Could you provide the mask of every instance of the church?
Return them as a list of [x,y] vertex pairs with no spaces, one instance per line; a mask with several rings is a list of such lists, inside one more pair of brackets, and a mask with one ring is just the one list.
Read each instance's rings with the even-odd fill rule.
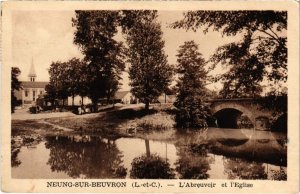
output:
[[37,98],[40,96],[38,95],[44,95],[46,91],[45,90],[45,86],[49,83],[47,82],[40,82],[36,81],[37,75],[35,71],[33,60],[32,59],[31,67],[28,76],[28,81],[21,81],[21,88],[19,91],[15,91],[15,95],[17,99],[18,100],[22,101],[22,106],[27,105],[31,105],[35,103]]
[[[28,81],[20,81],[21,83],[21,87],[19,91],[14,91],[16,97],[18,101],[22,101],[19,103],[23,106],[28,106],[33,105],[37,102],[36,101],[39,96],[44,96],[46,93],[45,87],[50,82],[42,82],[36,81],[37,76],[34,65],[33,61],[32,59],[30,70],[28,76]],[[115,98],[116,102],[120,102],[126,104],[128,104],[132,103],[133,96],[132,96],[131,92],[127,91],[119,91],[115,94]],[[89,104],[93,102],[87,97],[82,98],[79,96],[75,96],[74,101],[74,105],[79,106],[77,105],[85,104]],[[66,105],[71,106],[72,104],[72,97],[68,97]]]

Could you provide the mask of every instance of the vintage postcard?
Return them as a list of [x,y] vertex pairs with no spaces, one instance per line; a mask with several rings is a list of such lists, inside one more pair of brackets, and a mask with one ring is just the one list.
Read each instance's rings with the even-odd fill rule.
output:
[[1,119],[2,148],[1,153],[1,188],[3,192],[128,192],[132,193],[153,192],[207,193],[211,192],[232,193],[299,193],[299,4],[295,1],[101,1],[65,1],[26,2],[8,1],[2,2],[1,19],[2,26]]

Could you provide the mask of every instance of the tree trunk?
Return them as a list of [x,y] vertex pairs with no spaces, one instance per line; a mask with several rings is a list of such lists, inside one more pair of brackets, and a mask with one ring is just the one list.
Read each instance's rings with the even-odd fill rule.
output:
[[110,103],[110,94],[108,94],[107,97],[107,105],[111,104]]
[[145,140],[146,152],[147,157],[150,157],[150,149],[149,140]]
[[92,99],[93,108],[93,112],[97,112],[98,111],[97,108],[97,101],[99,100],[95,99]]
[[74,93],[72,96],[72,106],[74,106]]
[[81,96],[81,105],[83,105],[83,96]]
[[145,110],[149,110],[149,101],[147,99],[145,102]]

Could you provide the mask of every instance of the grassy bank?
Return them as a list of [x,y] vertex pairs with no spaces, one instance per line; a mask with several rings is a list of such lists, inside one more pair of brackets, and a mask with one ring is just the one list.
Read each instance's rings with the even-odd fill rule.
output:
[[153,139],[163,139],[165,140],[174,138],[174,129],[173,131],[174,120],[173,115],[168,112],[171,107],[166,105],[162,106],[158,105],[153,107],[149,111],[145,111],[142,107],[129,108],[121,107],[97,113],[82,115],[78,115],[63,117],[47,118],[31,120],[12,120],[12,135],[16,135],[26,133],[37,133],[41,134],[62,133],[60,134],[69,133],[77,133],[94,135],[115,136],[132,136]]

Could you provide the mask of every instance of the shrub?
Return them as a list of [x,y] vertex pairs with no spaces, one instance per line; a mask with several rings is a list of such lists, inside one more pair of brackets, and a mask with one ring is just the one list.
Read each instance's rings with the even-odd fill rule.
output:
[[139,157],[134,158],[131,164],[132,168],[130,172],[130,176],[131,178],[144,179],[170,179],[174,178],[175,174],[174,173],[174,169],[170,168],[170,167],[169,163],[165,161],[166,160],[162,158],[156,154],[152,154],[148,157],[146,154]]
[[143,121],[145,122],[139,123],[138,122],[137,127],[141,128],[145,131],[160,131],[168,129],[168,127],[162,124],[154,124],[149,122]]

